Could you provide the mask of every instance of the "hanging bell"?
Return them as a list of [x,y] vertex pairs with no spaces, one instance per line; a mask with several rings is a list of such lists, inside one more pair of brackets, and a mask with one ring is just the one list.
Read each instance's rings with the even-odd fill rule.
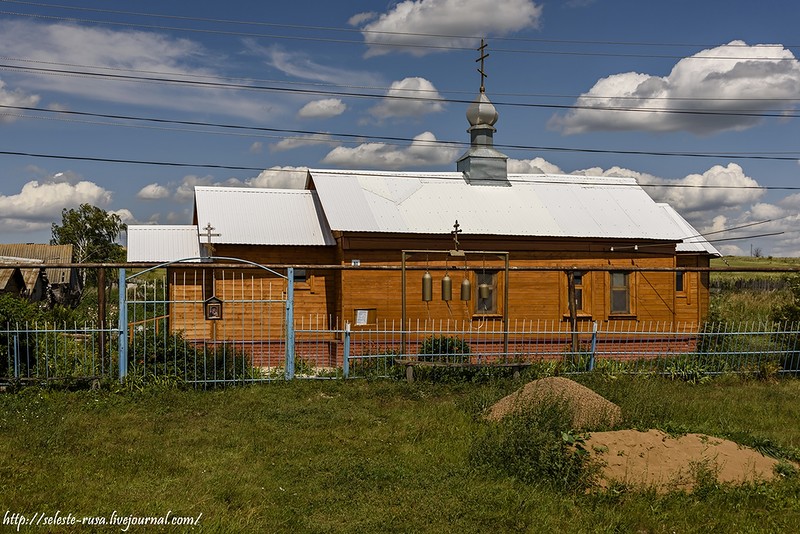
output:
[[428,302],[432,301],[432,277],[430,273],[426,271],[423,276],[422,281],[422,299],[424,302]]
[[448,301],[452,300],[452,280],[446,272],[443,278],[441,283],[442,295],[442,301]]
[[464,278],[461,284],[460,297],[461,301],[469,301],[471,298],[471,284],[468,278]]
[[488,299],[490,296],[491,288],[489,284],[484,283],[480,284],[479,283],[478,290],[479,298],[482,299]]

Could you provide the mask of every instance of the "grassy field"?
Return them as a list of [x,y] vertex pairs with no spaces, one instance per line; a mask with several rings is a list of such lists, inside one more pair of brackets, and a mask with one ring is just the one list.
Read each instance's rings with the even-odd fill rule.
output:
[[[554,489],[552,481],[526,482],[470,460],[487,424],[478,417],[484,407],[523,383],[509,381],[480,385],[353,381],[297,381],[266,386],[212,391],[150,390],[134,394],[105,391],[68,392],[32,389],[0,397],[0,513],[70,513],[80,516],[136,515],[201,515],[199,532],[689,532],[800,531],[800,482],[795,475],[775,483],[733,487],[707,483],[691,494],[675,493],[663,496],[621,488],[601,493],[567,492]],[[656,379],[609,378],[583,377],[582,382],[622,406],[627,428],[659,428],[671,431],[699,431],[793,454],[800,450],[800,381],[788,379],[773,383],[724,378],[700,385]],[[51,531],[80,532],[90,528],[55,528]],[[131,527],[131,531],[158,531],[152,528]]]

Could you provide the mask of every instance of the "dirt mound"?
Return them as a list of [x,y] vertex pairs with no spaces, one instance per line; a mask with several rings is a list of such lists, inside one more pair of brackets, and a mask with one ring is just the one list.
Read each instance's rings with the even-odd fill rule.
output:
[[767,457],[752,449],[741,446],[731,441],[699,434],[689,434],[675,438],[655,429],[644,432],[633,430],[592,433],[584,445],[592,456],[604,463],[601,486],[606,487],[614,481],[639,488],[652,488],[661,493],[673,490],[691,490],[699,477],[712,475],[720,482],[739,483],[758,480],[771,480],[775,475],[774,468],[778,460]]
[[490,408],[487,419],[497,421],[514,412],[525,410],[526,408],[546,400],[566,401],[573,410],[572,427],[581,429],[602,426],[613,426],[621,420],[621,412],[619,407],[586,387],[566,378],[558,377],[549,377],[530,382],[515,392],[501,399]]
[[[780,461],[731,441],[701,434],[689,434],[674,438],[660,431],[619,430],[607,432],[591,432],[584,445],[594,459],[599,460],[602,465],[600,487],[607,487],[615,482],[638,488],[652,488],[661,493],[676,490],[691,491],[699,479],[715,479],[719,482],[737,484],[758,480],[769,481],[775,477],[775,467]],[[573,408],[572,428],[588,429],[600,426],[613,426],[621,420],[620,408],[591,390],[567,378],[551,377],[531,382],[494,404],[487,415],[488,420],[497,421],[510,414],[528,409],[545,400],[564,400]]]

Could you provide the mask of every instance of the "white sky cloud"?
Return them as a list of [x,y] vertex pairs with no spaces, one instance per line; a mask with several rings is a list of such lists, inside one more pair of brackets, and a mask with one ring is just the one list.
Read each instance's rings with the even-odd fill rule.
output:
[[746,176],[741,166],[732,162],[726,166],[715,165],[701,174],[691,174],[681,179],[668,179],[619,167],[613,167],[607,170],[596,168],[577,171],[571,173],[594,176],[625,176],[635,178],[639,184],[643,185],[650,196],[659,202],[667,202],[691,222],[702,213],[730,209],[737,209],[754,204],[766,193],[753,178]]
[[[757,235],[790,231],[790,226],[798,224],[787,217],[790,211],[780,206],[759,202],[765,193],[756,180],[746,175],[738,164],[731,163],[726,166],[717,165],[700,174],[693,174],[677,179],[668,179],[619,167],[613,167],[608,169],[594,168],[575,171],[570,174],[597,176],[620,176],[633,177],[655,201],[668,203],[689,221],[699,233],[706,235],[723,254],[739,255],[750,252],[740,248],[741,243],[750,243]],[[782,237],[777,239],[773,237],[768,244],[772,255],[794,255],[798,247],[790,248]],[[753,223],[763,223],[735,230],[730,229]],[[714,243],[715,239],[733,240]]]
[[427,37],[418,34],[466,36],[506,35],[527,28],[538,27],[543,8],[530,0],[504,0],[500,6],[496,0],[407,0],[396,4],[390,10],[374,20],[361,27],[365,41],[369,48],[366,56],[375,56],[395,52],[403,52],[418,56],[444,50],[435,48],[423,48],[403,46],[394,47],[381,45],[411,45],[457,47],[474,47],[478,41],[475,37]]
[[525,173],[538,174],[566,174],[557,166],[539,157],[528,160],[518,160],[509,158],[508,163],[508,172],[512,173],[527,174]]
[[86,203],[101,207],[109,205],[113,193],[90,181],[82,180],[73,183],[64,179],[62,175],[57,175],[46,181],[33,180],[24,184],[20,192],[12,195],[0,195],[0,230],[38,230],[49,228],[52,223],[61,221],[61,213],[64,208],[76,208],[81,204]]
[[348,20],[348,24],[352,26],[358,26],[366,22],[373,20],[379,16],[376,12],[363,12],[352,16]]
[[305,185],[308,173],[308,168],[304,167],[295,167],[288,166],[284,167],[273,167],[263,171],[256,177],[245,181],[251,187],[267,188],[290,189],[303,189]]
[[226,180],[219,180],[209,175],[201,177],[194,175],[188,175],[183,178],[181,182],[176,188],[174,196],[175,200],[182,202],[191,201],[194,197],[194,186],[218,186],[241,187],[246,186],[243,182],[235,178],[230,178]]
[[443,147],[437,143],[434,135],[430,132],[425,132],[415,137],[410,146],[406,147],[391,145],[384,143],[368,143],[352,147],[338,147],[332,150],[322,161],[333,166],[347,168],[366,168],[395,169],[452,163],[458,155],[459,150]]
[[[636,130],[658,132],[688,131],[697,134],[707,134],[728,130],[741,130],[754,126],[762,120],[758,117],[742,115],[676,114],[652,112],[607,111],[590,108],[644,108],[660,110],[668,108],[716,113],[757,113],[778,108],[794,108],[793,100],[800,92],[800,66],[791,51],[780,45],[747,45],[741,41],[734,41],[726,45],[703,51],[679,61],[667,77],[631,72],[612,75],[600,80],[574,104],[586,109],[574,109],[562,115],[556,115],[549,121],[549,126],[566,134],[611,130]],[[702,57],[715,59],[697,59]]]
[[312,101],[303,106],[298,112],[298,117],[302,118],[317,119],[322,119],[334,117],[342,114],[348,108],[339,98],[331,98]]
[[135,224],[138,222],[134,216],[131,211],[125,208],[115,210],[109,210],[109,213],[119,216],[122,222],[126,224]]
[[313,145],[326,144],[335,145],[339,143],[327,134],[310,134],[308,135],[296,136],[283,139],[277,143],[270,145],[270,150],[274,152],[280,152]]
[[[11,90],[7,89],[4,81],[0,79],[0,104],[7,106],[20,106],[27,107],[36,106],[40,99],[38,95],[29,94],[20,89]],[[7,123],[17,119],[12,115],[0,115],[0,123],[6,122]],[[17,113],[17,111],[9,109],[0,109],[0,113],[7,113],[12,114]]]
[[291,77],[314,81],[337,84],[338,83],[356,85],[377,85],[381,83],[372,73],[347,69],[342,67],[321,63],[305,53],[288,51],[278,46],[264,47],[252,40],[246,40],[245,42],[251,52],[263,58],[268,65]]
[[442,97],[431,82],[423,78],[417,77],[409,77],[392,83],[386,94],[387,98],[370,109],[370,114],[376,118],[383,119],[394,117],[417,117],[432,113],[442,112],[444,108],[443,102],[439,101]]
[[[0,49],[3,55],[37,61],[92,66],[100,73],[109,73],[102,68],[138,70],[174,74],[177,78],[195,79],[219,73],[208,65],[219,65],[223,60],[218,54],[191,40],[153,32],[108,29],[65,23],[54,24],[15,20],[0,20]],[[207,88],[201,90],[164,84],[129,83],[84,77],[57,77],[32,73],[14,73],[15,79],[23,81],[25,89],[56,92],[104,101],[194,111],[198,109],[213,110],[219,114],[253,118],[265,116],[268,111],[275,115],[275,104],[265,105],[260,99],[237,92]]]
[[169,197],[170,193],[169,189],[156,183],[145,185],[137,194],[137,198],[145,200],[155,200]]

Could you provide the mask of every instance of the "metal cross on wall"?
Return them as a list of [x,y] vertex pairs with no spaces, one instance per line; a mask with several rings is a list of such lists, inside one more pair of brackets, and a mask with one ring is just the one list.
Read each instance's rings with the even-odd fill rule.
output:
[[206,246],[209,256],[213,256],[213,252],[214,250],[212,242],[212,237],[220,236],[220,233],[212,233],[215,228],[211,226],[210,221],[204,229],[207,240]]
[[458,235],[463,231],[459,229],[459,224],[457,220],[456,219],[454,226],[454,230],[450,233],[453,235],[454,246],[454,250],[458,252],[459,246]]
[[488,46],[483,38],[481,40],[481,46],[477,50],[482,54],[475,62],[480,62],[480,67],[478,70],[481,76],[480,92],[483,93],[485,92],[485,86],[484,82],[486,77],[488,77],[484,69],[484,60],[489,57],[489,54],[484,52],[487,46]]

